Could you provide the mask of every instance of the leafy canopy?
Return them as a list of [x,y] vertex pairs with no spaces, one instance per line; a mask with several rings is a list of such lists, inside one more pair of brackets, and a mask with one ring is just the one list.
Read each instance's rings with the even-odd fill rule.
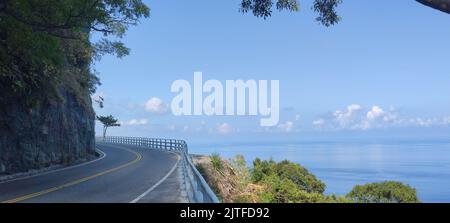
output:
[[265,177],[269,177],[274,176],[291,181],[294,184],[301,189],[309,193],[313,192],[316,193],[323,193],[326,187],[324,183],[318,179],[311,173],[305,168],[295,163],[285,160],[278,163],[272,160],[261,160],[258,158],[253,161],[253,181],[258,182],[263,181]]
[[[140,0],[2,0],[0,4],[0,86],[3,91],[32,100],[41,100],[55,95],[62,83],[82,98],[82,93],[89,89],[92,93],[99,82],[95,75],[91,73],[90,68],[91,63],[105,54],[114,54],[119,57],[126,55],[130,52],[120,41],[129,26],[137,24],[140,18],[149,16],[150,9]],[[89,42],[89,36],[92,31],[101,33],[103,37],[97,42],[93,43]]]
[[[84,100],[87,88],[92,94],[100,82],[92,70],[91,64],[105,54],[111,54],[121,57],[129,54],[129,50],[120,40],[130,26],[138,24],[139,19],[149,17],[150,9],[140,0],[1,0],[0,5],[0,87],[2,91],[19,98],[26,98],[28,107],[34,107],[37,103],[53,96],[58,96],[59,88],[64,87],[76,94],[80,100]],[[277,10],[298,11],[300,7],[297,0],[268,0],[241,0],[241,11],[245,13],[251,11],[254,15],[265,19],[272,15],[272,7],[275,3]],[[315,0],[313,8],[319,15],[317,20],[327,26],[337,23],[339,19],[335,10],[341,0]],[[102,36],[97,42],[90,42],[90,32],[99,32]],[[11,101],[5,97],[0,100]]]
[[97,116],[97,118],[104,126],[105,127],[111,127],[120,126],[120,123],[118,123],[118,119],[115,118],[111,115],[107,116]]
[[416,203],[420,202],[417,196],[415,189],[411,187],[400,182],[392,181],[384,181],[386,182],[371,183],[363,185],[358,185],[353,188],[351,192],[347,194],[348,198],[356,202],[365,203]]
[[[275,4],[275,0],[242,0],[241,5],[240,11],[244,13],[251,12],[257,17],[261,17],[265,19],[272,15],[272,10],[274,2],[278,11],[286,10],[294,12],[299,11],[300,7],[298,0],[277,0]],[[335,24],[339,22],[340,18],[336,11],[337,6],[343,1],[341,0],[315,0],[313,6],[313,10],[320,15],[316,18],[317,21],[326,26],[330,26]]]
[[[326,186],[323,182],[316,178],[316,176],[300,165],[286,160],[279,162],[257,158],[253,161],[253,168],[247,167],[245,159],[241,154],[230,160],[231,164],[232,174],[223,174],[224,168],[214,168],[215,172],[219,173],[221,177],[225,177],[233,186],[235,195],[232,201],[236,202],[279,203],[352,203],[356,202],[373,203],[411,203],[420,202],[417,197],[415,189],[399,182],[391,181],[372,183],[360,186],[355,186],[352,191],[345,196],[337,196],[333,194],[328,195],[324,193]],[[213,159],[219,160],[221,166],[226,165],[217,153],[211,156],[211,162],[214,163]],[[217,184],[213,183],[213,186]]]

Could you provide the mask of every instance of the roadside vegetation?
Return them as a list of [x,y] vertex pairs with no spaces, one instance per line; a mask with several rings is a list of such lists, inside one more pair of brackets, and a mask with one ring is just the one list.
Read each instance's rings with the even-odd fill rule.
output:
[[386,182],[372,183],[363,185],[359,185],[355,186],[352,190],[347,196],[351,199],[357,202],[366,203],[419,203],[420,201],[417,196],[415,189],[411,187],[400,182],[390,181],[384,181]]
[[240,154],[229,160],[222,159],[219,154],[216,153],[210,156],[194,156],[194,162],[201,173],[222,202],[229,203],[415,203],[420,202],[417,196],[415,189],[400,182],[388,181],[355,186],[347,195],[343,196],[330,195],[324,194],[327,185],[315,176],[315,175],[299,164],[286,160],[279,162],[272,160],[262,160],[258,158],[254,159],[252,167],[248,167],[244,157]]

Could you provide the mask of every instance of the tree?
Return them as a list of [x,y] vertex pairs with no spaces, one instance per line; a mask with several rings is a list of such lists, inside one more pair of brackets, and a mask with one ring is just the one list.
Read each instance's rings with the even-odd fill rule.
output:
[[104,107],[104,99],[103,97],[99,95],[99,96],[93,98],[93,101],[98,104],[99,107],[102,108]]
[[323,194],[326,187],[325,183],[316,178],[316,176],[300,165],[286,160],[280,162],[276,162],[272,160],[263,160],[256,158],[253,163],[253,168],[251,172],[251,177],[254,184],[262,186],[263,190],[258,192],[257,193],[259,202],[278,203],[349,203],[351,200],[333,195],[327,195]]
[[[241,5],[240,11],[244,13],[251,12],[257,17],[261,17],[265,19],[272,15],[272,9],[275,3],[275,6],[278,11],[286,10],[294,12],[299,11],[300,7],[300,4],[298,0],[242,0]],[[325,26],[329,26],[337,24],[341,19],[336,10],[339,5],[344,1],[342,0],[315,0],[312,9],[319,14],[316,20]],[[450,13],[450,0],[416,0],[416,1],[425,5],[444,12]]]
[[[341,0],[315,0],[313,6],[313,10],[319,14],[316,20],[326,26],[334,25],[339,22],[340,18],[337,14],[336,9],[338,5],[343,1]],[[272,15],[272,10],[275,0],[242,0],[241,5],[240,11],[244,13],[251,11],[256,17],[261,17],[265,19]],[[285,10],[292,11],[294,12],[299,11],[300,7],[298,0],[276,0],[276,9],[280,11]]]
[[392,181],[384,181],[386,182],[371,183],[363,185],[358,185],[353,188],[351,192],[347,194],[347,198],[348,198],[356,202],[365,203],[416,203],[420,202],[417,196],[415,189],[411,187],[400,182]]
[[450,14],[450,0],[415,0],[418,2],[422,4],[433,8]]
[[[32,107],[40,101],[57,94],[60,84],[66,79],[70,89],[77,93],[87,88],[93,93],[99,81],[95,74],[91,72],[90,64],[105,54],[113,54],[119,57],[129,54],[129,50],[120,40],[130,26],[138,24],[139,19],[149,17],[150,9],[140,0],[2,0],[0,4],[0,89],[9,94],[15,94],[23,98],[27,98],[27,106]],[[251,12],[256,16],[266,19],[271,16],[274,7],[278,10],[299,11],[300,5],[299,0],[241,0],[240,11],[244,13]],[[336,10],[342,0],[314,0],[312,8],[318,14],[317,21],[326,26],[334,25],[339,22],[340,18]],[[445,12],[450,13],[450,0],[415,0],[423,4]],[[97,42],[91,43],[89,38],[90,32],[97,32],[104,35]],[[73,64],[75,68],[67,71],[68,63]],[[83,77],[71,77],[75,74]],[[74,82],[78,82],[78,86],[73,86]]]
[[277,176],[281,180],[287,180],[292,183],[301,190],[310,193],[316,193],[321,194],[325,191],[326,185],[321,181],[313,174],[308,171],[307,169],[300,165],[286,160],[279,162],[278,163],[272,160],[263,160],[263,161],[257,158],[253,162],[252,179],[255,183],[262,181],[267,177],[270,179],[277,178]]
[[[58,91],[63,83],[65,88],[70,90],[81,99],[85,98],[83,94],[88,88],[92,94],[100,80],[91,71],[90,64],[105,54],[114,54],[119,57],[126,55],[130,52],[120,41],[129,26],[137,24],[140,18],[149,16],[149,8],[140,0],[1,0],[0,5],[0,89],[9,95],[13,94],[20,98],[27,98],[26,105],[31,108],[40,102],[51,97],[58,98]],[[102,33],[103,37],[99,41],[91,43],[89,39],[90,31]]]
[[[25,99],[24,105],[28,108],[32,108],[41,102],[49,98],[60,98],[59,91],[62,87],[70,90],[82,101],[86,98],[83,93],[88,89],[92,94],[100,82],[92,68],[91,64],[105,54],[113,54],[119,57],[129,54],[129,50],[120,40],[130,26],[138,24],[139,19],[149,17],[150,9],[140,0],[2,0],[0,4],[0,89],[4,92],[14,96]],[[313,8],[319,14],[318,21],[327,26],[335,24],[339,19],[335,9],[342,0],[315,0]],[[264,18],[271,17],[273,0],[242,0],[241,7],[242,12],[252,11],[255,16]],[[276,4],[277,10],[299,11],[299,5],[297,0],[277,0]],[[102,33],[103,37],[96,42],[90,42],[90,32]],[[0,98],[7,102],[14,99]]]
[[113,127],[120,126],[119,122],[118,124],[118,119],[115,118],[111,115],[107,116],[97,116],[97,118],[103,125],[103,138],[107,137],[106,136],[106,132],[109,127]]

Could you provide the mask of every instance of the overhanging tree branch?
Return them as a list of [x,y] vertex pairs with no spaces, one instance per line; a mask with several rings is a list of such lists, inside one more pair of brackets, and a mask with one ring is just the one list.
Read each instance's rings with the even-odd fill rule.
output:
[[415,0],[418,2],[424,5],[428,6],[446,13],[449,13],[450,15],[450,0]]

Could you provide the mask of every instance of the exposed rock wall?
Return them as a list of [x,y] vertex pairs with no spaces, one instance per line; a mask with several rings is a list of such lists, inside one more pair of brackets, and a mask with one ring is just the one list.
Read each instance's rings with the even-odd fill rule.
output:
[[80,103],[76,96],[66,89],[62,88],[60,92],[63,100],[57,101],[48,101],[32,109],[27,109],[20,102],[20,98],[16,100],[6,100],[9,102],[0,104],[0,175],[9,174],[47,167],[53,164],[60,164],[67,165],[93,158],[95,154],[95,144],[94,115],[91,106],[85,106],[92,103],[88,92],[87,91],[84,99],[86,103]]

